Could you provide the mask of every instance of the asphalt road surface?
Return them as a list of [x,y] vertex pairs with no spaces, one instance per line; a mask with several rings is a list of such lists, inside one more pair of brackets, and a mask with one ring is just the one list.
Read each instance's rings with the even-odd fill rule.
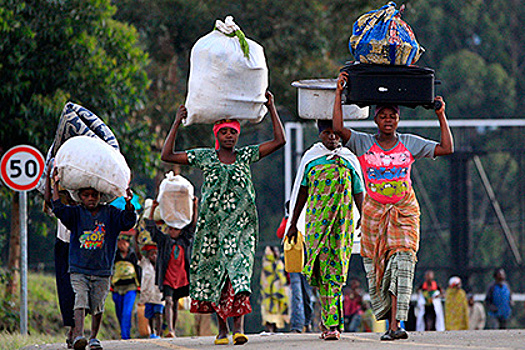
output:
[[[410,350],[415,349],[432,350],[478,350],[485,349],[498,350],[525,349],[525,329],[520,329],[508,330],[458,331],[434,332],[411,332],[408,340],[398,340],[391,342],[380,342],[380,333],[343,333],[340,341],[324,341],[319,339],[317,334],[279,334],[265,335],[255,334],[249,335],[249,342],[242,346],[235,346],[236,349],[257,350],[370,350],[378,349],[393,350]],[[136,350],[140,349],[155,350],[208,350],[220,348],[224,349],[233,348],[230,337],[230,345],[218,346],[213,344],[214,337],[180,337],[182,338],[156,340],[142,339],[122,341],[101,341],[105,350]],[[47,344],[24,347],[23,350],[51,350],[66,349],[65,344]]]

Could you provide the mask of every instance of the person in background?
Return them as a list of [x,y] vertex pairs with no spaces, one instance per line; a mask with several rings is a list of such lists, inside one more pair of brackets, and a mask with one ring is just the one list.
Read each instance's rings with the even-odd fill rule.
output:
[[[418,289],[423,295],[425,301],[424,308],[424,317],[425,331],[436,331],[436,320],[437,316],[436,310],[434,306],[434,300],[442,295],[443,291],[435,279],[434,271],[430,270],[426,270],[424,276],[425,280]],[[441,313],[441,310],[437,311]],[[439,315],[440,317],[443,315]]]
[[204,182],[201,188],[202,197],[191,264],[190,292],[192,313],[214,313],[218,314],[219,333],[215,340],[215,345],[229,345],[228,332],[229,334],[228,318],[233,318],[233,343],[238,346],[248,342],[248,338],[244,333],[244,316],[252,311],[249,297],[251,293],[251,282],[256,246],[259,237],[258,230],[258,219],[255,201],[255,191],[251,177],[250,165],[282,147],[286,142],[284,130],[279,118],[272,94],[268,91],[266,95],[267,100],[265,104],[269,111],[273,129],[273,139],[261,144],[236,148],[241,128],[238,120],[218,120],[212,128],[216,139],[215,148],[204,148],[181,151],[174,151],[176,135],[182,121],[187,115],[186,106],[180,106],[174,122],[165,141],[161,156],[161,160],[170,163],[191,165],[203,170]]
[[333,114],[334,131],[342,138],[343,142],[359,159],[364,176],[366,187],[366,196],[364,201],[361,234],[361,253],[368,281],[372,307],[378,320],[388,319],[389,328],[380,340],[389,341],[408,338],[408,332],[400,327],[400,322],[408,319],[409,304],[412,292],[414,274],[420,239],[420,209],[410,178],[412,162],[422,158],[433,158],[453,153],[453,144],[452,135],[445,114],[445,103],[441,96],[435,98],[437,108],[435,112],[440,124],[441,138],[440,143],[409,134],[399,134],[397,130],[401,111],[397,105],[378,105],[375,110],[374,120],[379,130],[374,134],[359,132],[343,127],[342,94],[348,82],[348,73],[342,72],[339,76],[336,89]]
[[[340,340],[340,332],[344,330],[343,287],[346,282],[354,236],[354,204],[360,214],[364,193],[364,187],[361,179],[359,164],[354,154],[340,144],[340,137],[334,132],[331,120],[319,120],[317,123],[321,142],[315,144],[302,156],[292,192],[290,206],[292,214],[287,235],[289,240],[297,240],[299,219],[305,207],[305,235],[307,259],[303,271],[311,286],[318,287],[321,310],[321,340]],[[359,220],[355,226],[359,228]]]
[[278,247],[266,246],[262,263],[262,269],[260,278],[261,310],[262,322],[267,332],[272,333],[276,333],[279,329],[283,329],[289,321],[288,308],[288,294],[286,288],[287,280],[283,262],[281,258],[281,254]]
[[140,250],[138,240],[138,235],[135,236],[135,247],[139,260],[139,265],[142,271],[141,286],[141,290],[139,298],[139,304],[145,304],[145,316],[148,320],[150,331],[149,339],[160,339],[162,332],[162,317],[164,310],[164,303],[162,294],[159,288],[155,283],[155,265],[156,267],[158,253],[157,246],[154,242],[145,242]]
[[482,303],[474,300],[474,295],[470,294],[468,295],[469,315],[469,330],[481,330],[485,328],[486,318],[485,309]]
[[156,266],[155,283],[162,291],[165,302],[165,311],[166,321],[168,325],[168,333],[166,337],[171,338],[176,336],[175,332],[178,315],[178,311],[179,299],[189,295],[189,285],[191,248],[195,229],[197,214],[197,197],[195,197],[192,221],[181,229],[165,225],[167,234],[164,234],[153,219],[155,211],[159,204],[155,199],[150,210],[150,217],[146,221],[146,229],[151,235],[152,240],[157,244],[158,252],[158,256]]
[[[81,205],[69,206],[62,203],[59,196],[59,181],[56,170],[53,192],[53,214],[71,231],[69,260],[70,264],[70,279],[75,295],[74,318],[75,322],[73,346],[75,350],[85,349],[87,344],[91,350],[103,349],[97,337],[103,314],[105,300],[110,289],[110,278],[114,271],[114,263],[117,246],[117,239],[121,231],[130,230],[135,224],[137,218],[131,200],[133,196],[131,189],[127,188],[125,210],[121,210],[110,205],[100,204],[100,192],[92,188],[84,188],[79,190]],[[92,314],[91,331],[89,343],[84,334],[84,324],[86,310]]]
[[[54,249],[55,263],[55,268],[57,291],[59,302],[59,306],[64,326],[69,328],[66,339],[66,344],[68,348],[72,348],[73,344],[73,337],[75,325],[74,318],[74,311],[75,295],[71,284],[69,270],[69,258],[70,232],[57,218],[57,231]],[[45,211],[50,213],[52,204],[51,201],[51,181],[50,177],[51,171],[48,170],[46,179],[44,196],[45,204]],[[72,205],[76,204],[67,190],[61,190],[59,193],[60,200],[65,204]]]
[[137,253],[130,247],[131,233],[124,232],[119,235],[117,246],[117,252],[115,258],[115,272],[111,279],[111,283],[112,297],[115,304],[115,310],[121,329],[121,339],[125,340],[131,338],[131,334],[132,318],[136,297],[140,286],[141,272],[138,262]]
[[485,300],[486,308],[488,312],[488,329],[506,329],[508,325],[508,321],[512,314],[512,294],[509,286],[506,280],[505,270],[502,268],[497,268],[493,274],[494,280],[489,286],[487,292]]
[[[313,296],[313,292],[305,277],[302,273],[289,273],[291,297],[290,304],[290,328],[293,333],[312,332],[312,321],[314,313]],[[276,233],[278,238],[282,240],[284,237],[289,216],[289,209],[290,201],[288,200],[285,204],[285,214]]]
[[363,293],[360,287],[360,283],[358,279],[354,278],[350,279],[350,284],[343,289],[344,297],[344,318],[345,331],[350,332],[358,332],[360,328],[362,313],[363,315],[362,305],[363,301],[362,294]]
[[469,330],[468,303],[465,291],[461,287],[461,280],[458,276],[454,276],[449,279],[449,285],[445,293],[445,326],[446,330]]
[[361,332],[373,332],[374,330],[374,323],[376,322],[374,314],[371,308],[370,303],[369,301],[363,301],[362,306],[361,305],[363,312],[361,318],[361,322],[359,330]]

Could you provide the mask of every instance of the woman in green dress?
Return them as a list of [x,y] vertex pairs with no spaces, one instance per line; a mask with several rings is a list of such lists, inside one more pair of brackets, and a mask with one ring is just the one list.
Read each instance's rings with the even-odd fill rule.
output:
[[361,214],[364,189],[360,175],[360,168],[356,158],[347,148],[341,147],[340,138],[334,133],[331,120],[318,120],[320,143],[317,143],[306,152],[301,161],[292,194],[291,202],[292,214],[287,235],[289,239],[297,240],[299,218],[305,206],[305,233],[307,258],[303,272],[311,286],[319,288],[321,311],[321,338],[325,340],[338,340],[344,327],[343,302],[342,288],[346,281],[353,242],[354,227],[353,204]]
[[233,344],[243,344],[249,340],[243,333],[244,315],[251,312],[249,297],[251,290],[250,286],[258,234],[258,219],[255,204],[255,192],[251,177],[250,164],[274,152],[285,144],[285,134],[276,109],[273,95],[267,91],[265,104],[268,108],[273,126],[273,140],[257,145],[235,148],[240,131],[239,121],[225,120],[217,122],[213,129],[216,140],[215,149],[206,148],[183,151],[173,151],[177,131],[182,121],[187,115],[186,107],[181,106],[163,147],[161,158],[165,162],[190,165],[200,168],[203,172],[202,196],[190,267],[190,296],[192,300],[191,311],[195,313],[218,313],[219,333],[216,338],[215,345],[229,344],[227,318],[233,317]]

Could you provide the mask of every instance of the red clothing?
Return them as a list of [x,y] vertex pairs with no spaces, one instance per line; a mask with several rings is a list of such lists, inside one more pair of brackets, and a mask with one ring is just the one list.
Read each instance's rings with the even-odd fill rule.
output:
[[426,281],[422,284],[421,289],[424,291],[435,291],[439,289],[437,282],[434,279],[430,284]]
[[357,313],[360,314],[362,310],[361,307],[362,301],[362,297],[357,293],[352,292],[352,293],[345,295],[344,296],[344,316],[349,316],[353,315]]
[[186,273],[184,257],[184,248],[179,245],[174,245],[171,254],[163,284],[169,286],[174,289],[177,289],[189,285],[188,277]]
[[220,299],[218,304],[213,302],[197,300],[192,299],[190,306],[190,313],[202,313],[204,314],[216,312],[221,319],[225,320],[229,317],[236,317],[251,313],[252,310],[250,302],[249,296],[245,294],[236,294],[228,277],[224,287],[221,293]]
[[276,233],[278,238],[281,239],[284,237],[286,226],[288,218],[286,217],[284,217],[281,222],[279,228],[278,228]]

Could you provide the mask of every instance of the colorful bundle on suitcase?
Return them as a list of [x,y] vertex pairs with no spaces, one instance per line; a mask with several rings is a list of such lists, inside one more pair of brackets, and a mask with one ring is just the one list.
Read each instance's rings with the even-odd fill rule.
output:
[[354,23],[352,35],[349,44],[350,50],[356,60],[362,63],[398,65],[410,65],[416,62],[424,51],[423,47],[419,45],[412,30],[408,24],[401,19],[401,12],[397,10],[395,2],[391,2],[377,10],[371,11],[363,15]]

